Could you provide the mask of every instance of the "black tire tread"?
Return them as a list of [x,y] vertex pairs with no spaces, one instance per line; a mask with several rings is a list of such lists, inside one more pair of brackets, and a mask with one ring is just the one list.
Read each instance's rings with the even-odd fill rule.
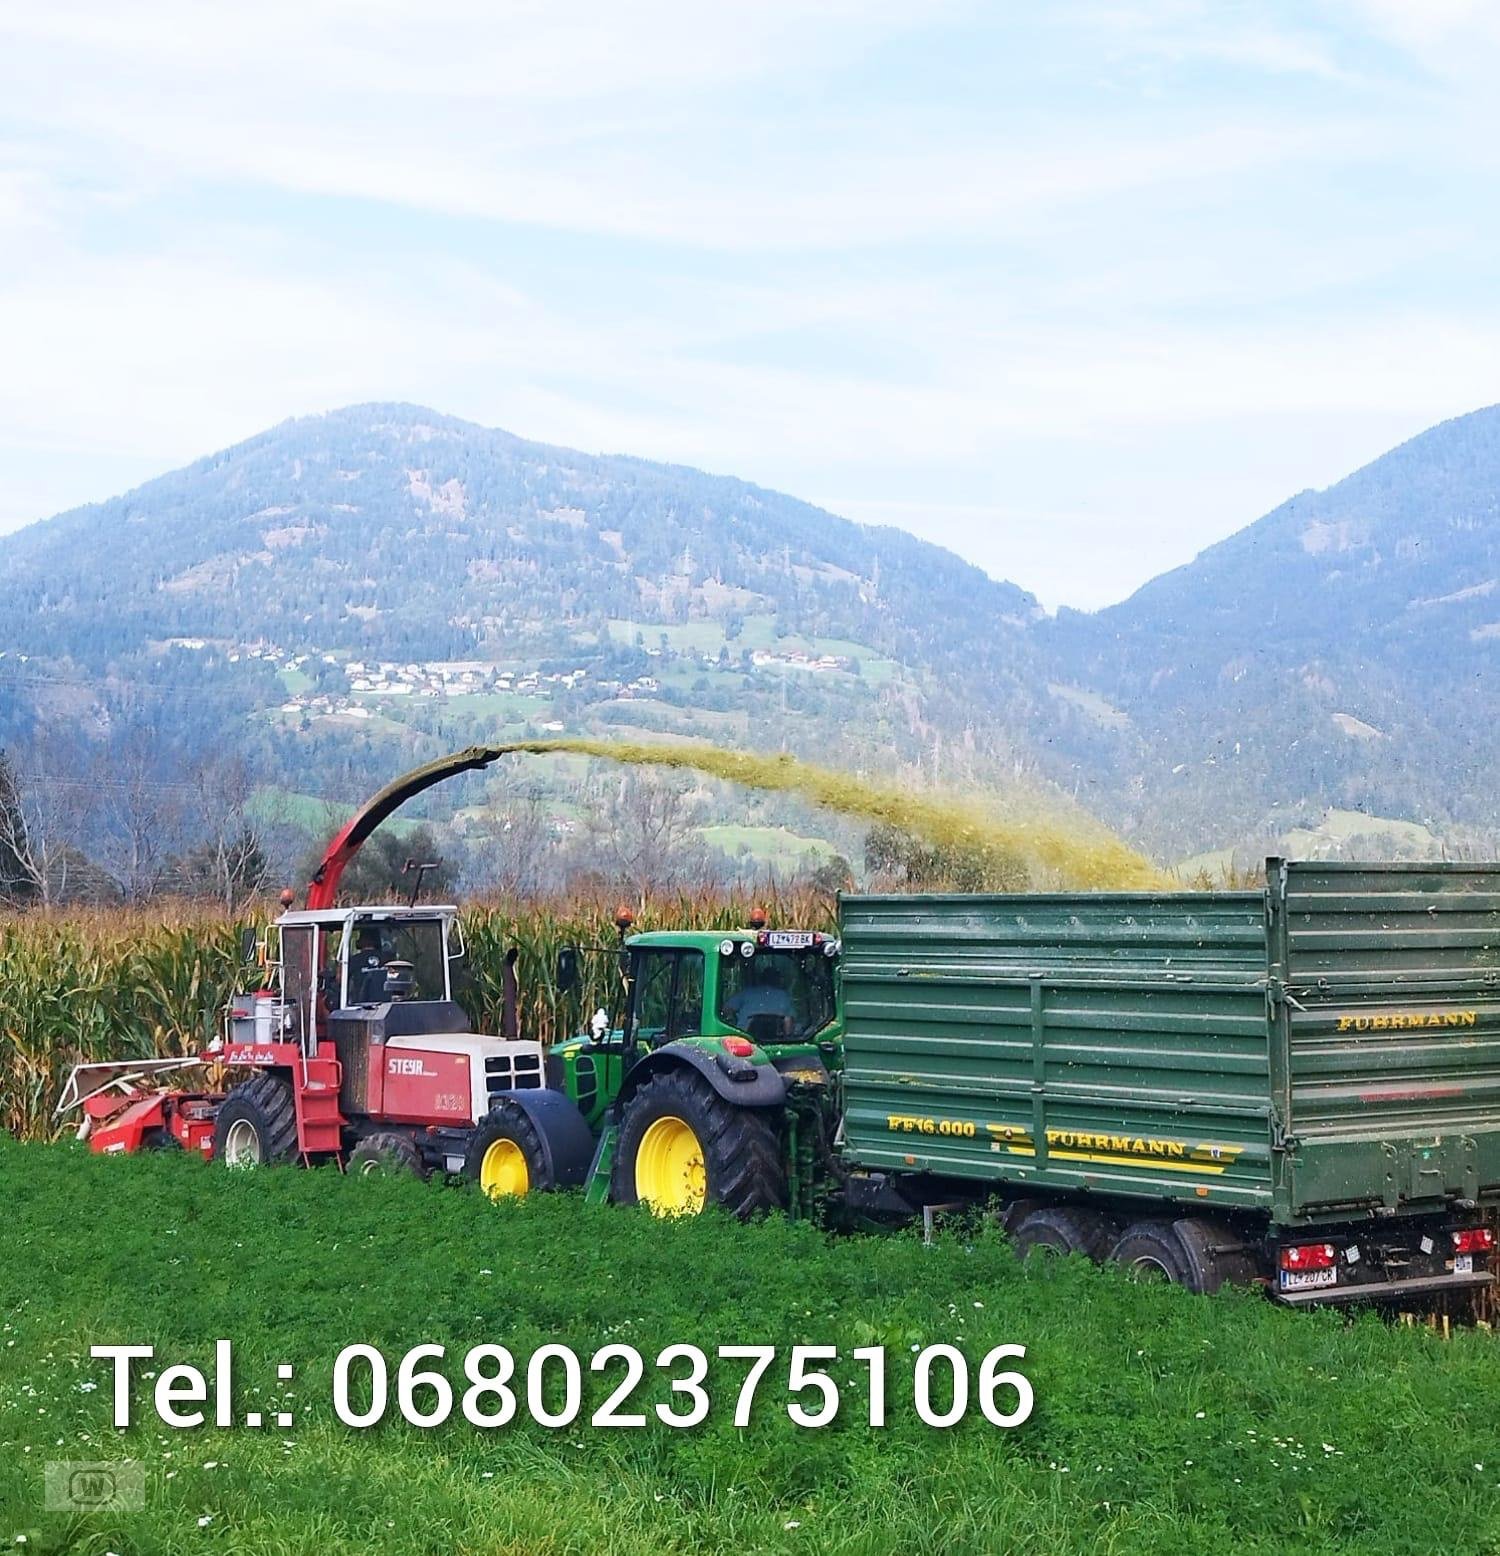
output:
[[354,1146],[347,1157],[347,1167],[358,1173],[365,1163],[377,1163],[390,1170],[410,1173],[419,1177],[426,1177],[426,1168],[416,1144],[406,1135],[393,1131],[377,1131],[362,1138]]
[[648,1077],[627,1105],[612,1180],[612,1199],[621,1204],[635,1204],[635,1156],[646,1125],[667,1113],[682,1117],[697,1131],[705,1153],[709,1199],[742,1221],[783,1209],[787,1200],[786,1174],[779,1139],[768,1110],[738,1107],[728,1102],[685,1066]]
[[1048,1229],[1067,1245],[1067,1251],[1080,1253],[1098,1264],[1108,1257],[1118,1238],[1118,1225],[1102,1212],[1075,1206],[1046,1206],[1033,1210],[1016,1224],[1013,1237],[1023,1257],[1029,1246],[1028,1229]]
[[1146,1219],[1129,1224],[1122,1232],[1109,1253],[1110,1262],[1128,1264],[1137,1252],[1151,1252],[1166,1271],[1172,1283],[1194,1291],[1202,1290],[1196,1279],[1195,1262],[1170,1221],[1158,1219]]
[[221,1105],[215,1123],[213,1157],[218,1160],[220,1128],[226,1118],[247,1117],[254,1122],[262,1142],[262,1166],[293,1161],[299,1155],[294,1097],[290,1085],[277,1075],[261,1073],[232,1088]]

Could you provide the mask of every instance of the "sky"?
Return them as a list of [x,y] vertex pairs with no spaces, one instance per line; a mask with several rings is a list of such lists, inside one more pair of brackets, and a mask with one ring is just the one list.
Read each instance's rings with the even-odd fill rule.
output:
[[0,0],[0,530],[110,495],[290,417],[363,400],[401,399],[561,445],[693,464],[790,492],[853,518],[901,525],[1036,593],[1048,607],[1101,608],[1308,486],[1324,486],[1432,423],[1500,400],[1500,8],[1484,0],[1161,0],[1031,3],[682,0],[261,0],[254,6],[206,6],[199,0]]

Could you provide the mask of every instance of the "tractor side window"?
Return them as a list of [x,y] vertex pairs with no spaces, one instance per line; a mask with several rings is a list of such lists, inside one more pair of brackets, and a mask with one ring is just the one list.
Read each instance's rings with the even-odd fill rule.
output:
[[679,952],[676,988],[672,1003],[671,1038],[701,1035],[704,982],[704,955],[697,951]]
[[665,1039],[671,1012],[672,991],[676,957],[672,952],[645,952],[639,954],[635,976],[633,1030],[635,1038],[654,1047]]

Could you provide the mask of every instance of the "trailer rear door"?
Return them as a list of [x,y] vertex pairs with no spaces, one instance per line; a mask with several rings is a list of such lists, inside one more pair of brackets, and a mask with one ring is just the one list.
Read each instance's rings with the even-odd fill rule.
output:
[[1343,1207],[1438,1208],[1449,1199],[1500,1202],[1500,864],[1353,864],[1272,860],[1268,862],[1267,917],[1272,997],[1272,1086],[1287,1138],[1278,1202],[1295,1216]]

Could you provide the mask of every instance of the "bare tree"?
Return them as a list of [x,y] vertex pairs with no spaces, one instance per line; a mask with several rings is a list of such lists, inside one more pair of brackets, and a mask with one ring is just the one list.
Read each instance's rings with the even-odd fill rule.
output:
[[607,802],[590,809],[587,836],[595,866],[624,879],[643,897],[654,890],[673,889],[707,868],[706,852],[696,832],[686,789],[680,784],[630,772],[620,778]]
[[179,885],[190,892],[211,897],[231,914],[270,885],[275,869],[264,839],[264,811],[256,806],[256,787],[244,758],[208,754],[197,763],[191,774],[193,797],[192,831],[200,841],[181,859],[177,872]]
[[86,833],[93,788],[77,769],[74,753],[49,733],[39,732],[31,746],[24,771],[7,768],[0,797],[0,856],[7,862],[0,888],[16,904],[34,903],[46,907],[62,902],[92,875],[80,843]]
[[194,790],[189,785],[163,778],[153,736],[138,725],[108,752],[101,752],[95,763],[95,791],[100,802],[98,855],[130,902],[144,902],[161,890],[169,861],[187,842],[187,821]]
[[544,793],[533,785],[524,789],[507,786],[491,799],[483,817],[468,830],[469,855],[464,872],[473,888],[520,896],[537,892],[544,883],[547,860],[555,840],[555,822]]

